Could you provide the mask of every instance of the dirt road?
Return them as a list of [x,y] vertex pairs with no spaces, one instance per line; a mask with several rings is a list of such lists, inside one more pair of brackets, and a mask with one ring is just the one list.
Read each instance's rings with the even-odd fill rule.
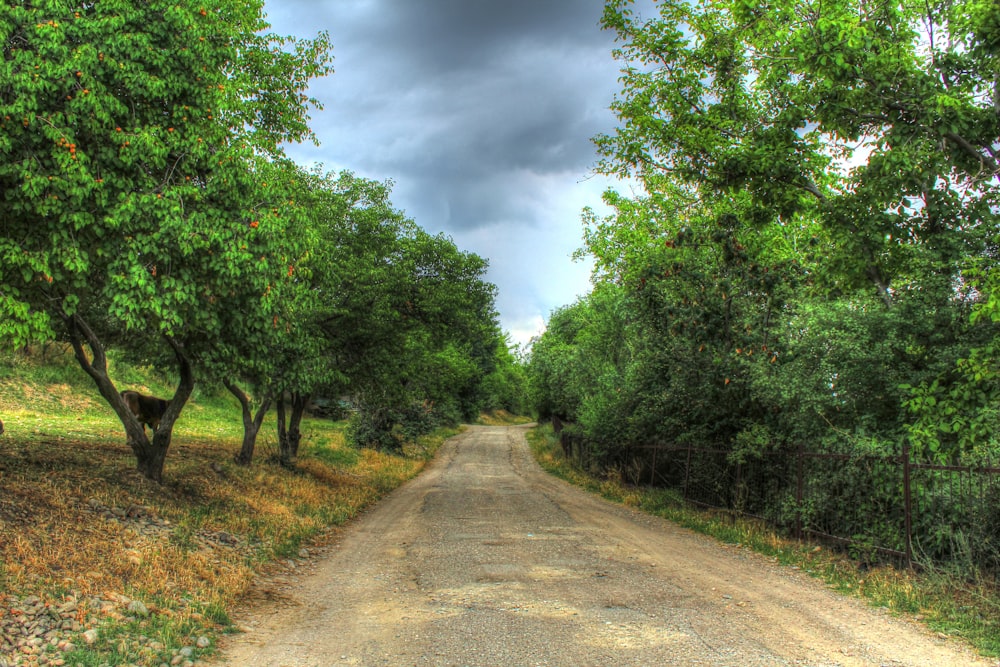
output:
[[221,658],[233,666],[327,667],[337,665],[529,666],[536,665],[888,666],[995,665],[917,626],[836,595],[808,577],[664,522],[605,502],[544,474],[531,459],[521,427],[474,427],[445,444],[430,467],[350,527],[309,573],[263,584],[250,608],[235,620],[249,631],[225,641]]

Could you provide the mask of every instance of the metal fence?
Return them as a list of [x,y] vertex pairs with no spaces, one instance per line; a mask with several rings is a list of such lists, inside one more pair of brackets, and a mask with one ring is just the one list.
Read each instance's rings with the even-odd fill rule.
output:
[[802,446],[795,451],[771,452],[741,459],[728,450],[688,446],[650,445],[632,453],[642,482],[677,489],[688,502],[762,520],[794,536],[839,544],[864,561],[892,559],[910,566],[918,563],[948,564],[1000,571],[1000,468],[993,463],[980,466],[937,465],[915,462],[906,445],[898,455],[877,456],[808,451]]

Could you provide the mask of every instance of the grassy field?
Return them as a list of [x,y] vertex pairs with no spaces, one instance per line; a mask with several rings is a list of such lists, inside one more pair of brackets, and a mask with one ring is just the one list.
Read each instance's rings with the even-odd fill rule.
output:
[[977,581],[956,578],[942,572],[917,572],[890,567],[862,568],[842,553],[785,538],[758,522],[735,517],[727,513],[714,513],[694,509],[683,501],[679,493],[664,489],[629,486],[616,479],[599,479],[576,468],[565,458],[551,427],[547,424],[528,433],[535,458],[548,472],[610,500],[659,516],[715,538],[734,547],[751,549],[787,566],[800,569],[824,581],[835,590],[864,599],[871,605],[914,616],[936,632],[963,638],[986,656],[1000,656],[1000,592],[994,579],[983,578]]
[[[196,392],[175,426],[162,486],[150,482],[134,471],[135,461],[117,418],[73,360],[58,349],[0,361],[0,416],[7,431],[0,438],[0,664],[119,665],[197,664],[199,657],[212,652],[216,635],[230,630],[229,614],[260,571],[276,561],[306,557],[310,545],[336,535],[337,527],[418,472],[451,430],[419,441],[397,456],[347,446],[344,435],[345,423],[306,418],[296,471],[275,464],[277,449],[273,417],[265,421],[252,467],[240,467],[232,461],[243,437],[238,403],[227,394]],[[166,397],[172,394],[169,384],[151,374],[119,365],[112,372],[118,385]]]

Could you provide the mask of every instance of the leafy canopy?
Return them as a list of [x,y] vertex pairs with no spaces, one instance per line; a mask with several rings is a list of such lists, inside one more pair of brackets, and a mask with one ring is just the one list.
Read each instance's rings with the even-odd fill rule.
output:
[[54,321],[87,309],[112,317],[124,330],[152,329],[170,335],[187,326],[213,333],[221,327],[217,310],[205,307],[204,298],[220,298],[248,280],[261,287],[257,271],[263,248],[254,244],[278,214],[271,208],[259,209],[258,161],[281,156],[281,142],[308,139],[306,83],[330,70],[326,35],[310,40],[289,40],[266,33],[260,1],[222,0],[208,3],[110,0],[81,4],[50,0],[0,6],[0,38],[5,46],[0,75],[6,84],[0,92],[0,227],[0,335],[15,344],[54,336]]

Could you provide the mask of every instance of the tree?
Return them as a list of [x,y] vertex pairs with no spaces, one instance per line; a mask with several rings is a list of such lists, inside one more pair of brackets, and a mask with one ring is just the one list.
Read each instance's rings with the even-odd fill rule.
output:
[[[316,227],[313,223],[317,202],[309,196],[308,183],[311,175],[293,164],[283,161],[274,161],[260,165],[263,169],[256,174],[260,188],[251,204],[257,226],[251,228],[258,233],[256,248],[260,252],[259,267],[269,265],[279,273],[262,287],[258,284],[243,292],[233,291],[225,301],[231,317],[200,361],[210,377],[219,380],[240,404],[244,433],[240,450],[235,459],[238,464],[251,464],[257,437],[266,414],[274,402],[283,400],[283,387],[290,371],[287,361],[293,349],[299,357],[310,357],[315,345],[306,326],[307,315],[312,302],[309,258],[317,249]],[[249,386],[253,391],[248,395],[243,386]],[[313,366],[313,373],[317,374],[320,368]]]
[[496,342],[494,370],[482,380],[483,390],[483,409],[491,412],[505,411],[515,415],[523,415],[530,414],[531,408],[528,401],[528,383],[527,368],[522,356],[522,349],[512,342],[508,334]]
[[[401,263],[403,239],[414,230],[414,224],[393,208],[390,200],[391,184],[360,178],[349,172],[325,173],[318,169],[310,172],[304,182],[302,198],[310,212],[310,223],[317,240],[302,273],[303,286],[288,303],[290,330],[273,352],[279,370],[271,387],[278,401],[278,436],[281,461],[288,465],[294,461],[300,437],[299,424],[310,397],[318,393],[336,397],[359,390],[370,375],[379,371],[381,362],[392,363],[405,329],[400,324],[406,285]],[[286,411],[285,396],[292,410]]]
[[441,235],[431,235],[415,227],[400,238],[399,252],[389,267],[389,308],[384,317],[370,323],[378,333],[379,347],[369,347],[360,365],[366,370],[357,374],[353,389],[360,400],[362,413],[353,434],[358,442],[393,448],[401,443],[393,433],[395,429],[409,430],[405,435],[418,435],[438,423],[454,423],[477,416],[483,396],[482,383],[494,368],[494,349],[500,335],[494,308],[495,286],[483,280],[488,263],[474,254],[460,251],[451,239]]
[[[414,324],[414,358],[419,361],[407,374],[412,393],[437,404],[440,413],[446,405],[455,413],[449,420],[473,420],[478,416],[483,400],[483,381],[496,367],[495,349],[501,338],[495,307],[496,286],[484,279],[489,263],[474,253],[461,251],[449,237],[417,232],[411,241],[412,264],[408,304],[409,316]],[[445,367],[451,371],[442,376],[441,372]]]
[[[194,386],[193,355],[216,340],[233,314],[226,301],[235,294],[263,293],[283,272],[281,258],[267,257],[266,229],[281,213],[253,209],[260,160],[281,156],[280,142],[308,139],[306,84],[329,70],[328,39],[289,40],[265,33],[261,1],[222,0],[205,9],[193,3],[117,0],[72,6],[54,1],[0,7],[0,32],[5,46],[0,80],[0,188],[7,194],[0,203],[0,335],[17,346],[30,340],[69,339],[81,364],[122,420],[141,473],[160,481],[171,430]],[[121,400],[107,372],[103,341],[116,335],[140,342],[144,350],[172,349],[179,372],[178,387],[151,443]]]
[[997,200],[998,165],[994,146],[998,131],[994,41],[998,25],[994,6],[977,0],[950,2],[859,3],[842,0],[820,3],[779,2],[763,5],[733,1],[699,4],[668,0],[657,4],[660,16],[645,22],[635,17],[626,1],[608,2],[603,25],[616,32],[622,45],[614,54],[624,62],[623,92],[613,106],[622,122],[615,135],[598,137],[604,171],[665,179],[691,190],[706,204],[740,193],[748,200],[738,224],[757,230],[766,225],[793,223],[797,216],[817,220],[831,243],[822,273],[816,276],[830,291],[846,292],[867,283],[889,307],[906,291],[935,289],[941,300],[948,299],[964,258],[982,251]]
[[[656,296],[658,318],[676,337],[683,322],[706,327],[691,340],[725,361],[727,388],[741,388],[748,427],[781,413],[779,433],[815,433],[817,428],[789,415],[787,401],[815,406],[809,415],[843,427],[850,404],[853,428],[874,423],[888,442],[899,438],[904,427],[899,391],[876,376],[879,368],[892,367],[895,383],[921,387],[935,379],[940,392],[953,390],[955,365],[988,331],[967,318],[977,294],[968,288],[972,269],[987,274],[996,262],[993,219],[998,195],[996,61],[997,12],[991,4],[976,1],[939,3],[780,2],[763,5],[734,1],[700,4],[658,1],[657,16],[647,21],[635,16],[628,2],[608,2],[603,25],[617,33],[621,46],[614,53],[623,63],[623,90],[613,105],[621,123],[614,134],[597,137],[604,172],[637,177],[647,189],[648,203],[620,205],[612,222],[592,224],[588,246],[605,268],[634,281],[646,280],[645,294]],[[746,350],[766,347],[775,364],[747,363]],[[863,351],[847,339],[850,330],[877,343]],[[894,315],[872,310],[871,296]],[[647,250],[656,237],[666,250]]]
[[581,393],[586,384],[576,372],[580,367],[577,350],[578,337],[584,326],[587,318],[588,302],[585,298],[575,303],[558,309],[551,314],[546,331],[532,342],[528,368],[529,380],[535,409],[542,420],[555,416],[564,421],[576,421],[582,399]]

